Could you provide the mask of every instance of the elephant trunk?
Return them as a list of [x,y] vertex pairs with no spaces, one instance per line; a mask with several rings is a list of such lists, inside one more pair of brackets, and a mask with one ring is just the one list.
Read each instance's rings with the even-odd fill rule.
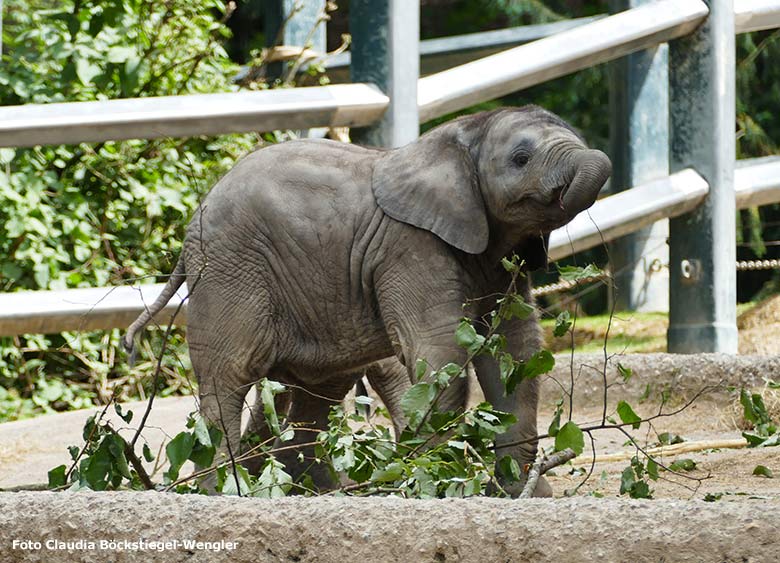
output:
[[572,182],[562,195],[562,206],[569,216],[572,217],[593,205],[602,187],[611,174],[611,163],[609,159],[603,152],[596,150],[586,150],[577,157],[574,167],[575,171]]

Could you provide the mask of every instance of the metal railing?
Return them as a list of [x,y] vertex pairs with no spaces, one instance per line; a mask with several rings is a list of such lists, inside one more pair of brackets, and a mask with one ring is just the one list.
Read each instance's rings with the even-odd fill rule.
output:
[[375,87],[367,84],[346,84],[340,85],[218,94],[204,94],[81,102],[58,103],[0,107],[0,147],[20,147],[47,144],[62,144],[143,138],[176,137],[318,127],[353,127],[370,125],[379,119],[389,104],[389,98]]
[[[0,146],[24,146],[109,140],[327,126],[364,126],[377,122],[394,101],[370,84],[346,84],[283,90],[40,105],[0,108]],[[687,35],[708,18],[708,6],[700,0],[664,0],[593,21],[418,80],[417,108],[420,122],[646,48]],[[550,255],[553,260],[635,231],[659,219],[680,216],[697,207],[707,196],[710,187],[705,179],[691,168],[600,200],[591,209],[551,235]],[[161,283],[134,287],[94,288],[57,291],[29,291],[0,294],[0,335],[103,329],[123,327],[158,296]],[[735,171],[735,199],[739,208],[780,201],[780,156],[739,162]],[[737,0],[734,12],[737,33],[780,26],[780,0]],[[161,315],[168,315],[187,294],[183,287],[178,295]]]

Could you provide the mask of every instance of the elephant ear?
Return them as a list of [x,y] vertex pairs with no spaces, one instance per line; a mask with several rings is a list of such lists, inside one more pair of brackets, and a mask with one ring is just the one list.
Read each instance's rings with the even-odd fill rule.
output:
[[465,144],[458,137],[459,128],[455,122],[435,129],[414,142],[403,147],[385,152],[375,163],[372,180],[372,190],[379,206],[389,216],[397,220],[432,232],[452,246],[471,254],[480,254],[487,248],[489,231],[485,206],[480,193],[476,167]]

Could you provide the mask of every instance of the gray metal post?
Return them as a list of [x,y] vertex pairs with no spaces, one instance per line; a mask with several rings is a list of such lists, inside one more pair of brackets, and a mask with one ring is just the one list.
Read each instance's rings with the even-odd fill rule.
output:
[[670,221],[670,325],[668,333],[669,352],[684,353],[713,352],[736,353],[738,340],[736,324],[735,217],[734,169],[735,153],[735,37],[733,0],[707,0],[711,14],[698,29],[688,36],[672,42],[670,46],[670,101],[671,121],[670,165],[673,172],[692,165],[708,182],[711,187],[708,196],[698,209]]
[[366,82],[376,84],[390,99],[390,106],[380,122],[373,126],[352,131],[352,141],[362,144],[389,147],[402,146],[416,139],[419,133],[419,121],[417,105],[417,83],[419,76],[419,2],[415,0],[353,0],[350,4],[350,29],[352,40],[351,82]]
[[[613,163],[612,192],[622,191],[667,175],[669,170],[668,143],[668,45],[662,44],[653,48],[631,54],[611,63],[610,86],[610,155]],[[613,299],[618,310],[653,311],[665,312],[669,310],[668,240],[668,220],[662,220],[649,227],[618,240],[610,245],[611,266],[615,280]],[[654,0],[611,0],[610,9],[614,13],[648,4]]]
[[[267,46],[273,46],[278,39],[282,45],[305,47],[308,42],[314,51],[325,52],[326,48],[326,28],[325,21],[317,22],[321,16],[325,5],[325,0],[265,0],[265,28],[266,42]],[[281,66],[279,69],[271,69],[272,74],[279,74]],[[284,28],[279,38],[279,30],[283,24]]]

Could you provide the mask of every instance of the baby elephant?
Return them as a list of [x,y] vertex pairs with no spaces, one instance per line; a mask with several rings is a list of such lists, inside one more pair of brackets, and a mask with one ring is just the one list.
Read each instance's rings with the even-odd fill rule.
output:
[[[454,333],[464,313],[463,302],[506,290],[510,279],[500,262],[502,257],[517,253],[530,269],[545,265],[547,235],[592,205],[611,172],[610,160],[600,151],[589,149],[579,135],[558,116],[533,105],[481,113],[444,123],[405,147],[384,151],[324,140],[293,141],[264,148],[245,157],[214,186],[190,222],[179,261],[159,299],[130,326],[123,343],[131,351],[135,334],[160,310],[186,279],[190,288],[187,335],[193,367],[199,383],[202,415],[222,425],[233,448],[240,440],[240,416],[246,390],[263,376],[292,386],[288,420],[325,428],[329,406],[342,399],[363,371],[383,359],[388,369],[378,369],[373,378],[388,377],[386,388],[405,387],[390,378],[399,371],[386,358],[397,357],[411,379],[418,358],[433,368],[466,361],[467,352],[456,344]],[[506,397],[495,360],[481,356],[472,362],[486,399],[498,409],[513,413],[519,421],[497,441],[523,468],[535,459],[536,437],[537,381],[525,380]],[[541,347],[537,317],[502,324],[510,353],[523,360]],[[465,380],[457,379],[439,403],[443,409],[462,406]],[[467,313],[475,318],[489,311],[491,300],[481,300]],[[328,486],[328,473],[314,467],[312,477],[318,486]],[[297,452],[289,451],[280,459],[295,471]],[[549,485],[541,480],[535,493],[550,495]],[[525,281],[519,290],[530,303],[530,285]],[[298,443],[311,441],[309,432],[296,432]],[[520,494],[522,481],[507,487],[512,494]]]

